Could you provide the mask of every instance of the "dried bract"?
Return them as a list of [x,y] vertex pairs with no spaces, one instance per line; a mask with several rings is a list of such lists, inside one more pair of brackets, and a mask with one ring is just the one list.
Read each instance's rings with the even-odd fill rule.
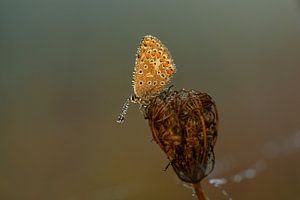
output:
[[216,106],[213,100],[208,94],[191,90],[169,91],[165,91],[153,98],[150,103],[143,111],[151,129],[154,140],[158,143],[160,147],[166,154],[173,168],[177,175],[182,181],[190,183],[198,183],[213,170],[215,158],[213,150],[216,142],[218,131],[218,114]]

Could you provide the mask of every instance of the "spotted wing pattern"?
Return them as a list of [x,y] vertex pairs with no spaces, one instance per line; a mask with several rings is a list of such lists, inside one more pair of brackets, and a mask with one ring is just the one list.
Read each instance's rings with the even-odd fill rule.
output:
[[147,98],[147,96],[156,94],[163,90],[164,86],[168,83],[171,77],[172,77],[176,70],[174,63],[168,50],[161,42],[161,41],[154,37],[147,34],[142,40],[138,49],[136,57],[133,79],[133,83],[134,93],[137,97],[142,98]]

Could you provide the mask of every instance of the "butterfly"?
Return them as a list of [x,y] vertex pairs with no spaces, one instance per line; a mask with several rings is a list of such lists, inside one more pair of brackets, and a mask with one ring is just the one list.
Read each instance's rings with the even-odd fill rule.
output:
[[153,97],[161,92],[169,81],[176,71],[176,68],[170,53],[166,47],[160,40],[155,37],[150,35],[145,35],[142,39],[137,50],[132,82],[133,84],[133,90],[134,94],[129,97],[125,102],[123,106],[121,114],[118,117],[117,122],[121,123],[124,121],[130,102],[134,103],[138,103],[142,106],[146,106]]

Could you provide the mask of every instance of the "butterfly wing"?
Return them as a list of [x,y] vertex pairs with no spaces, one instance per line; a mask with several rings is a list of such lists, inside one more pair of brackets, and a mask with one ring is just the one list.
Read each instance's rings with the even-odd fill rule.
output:
[[134,94],[138,97],[142,98],[146,97],[150,95],[156,94],[163,90],[164,86],[168,83],[171,77],[172,77],[176,70],[174,63],[168,50],[161,42],[161,41],[156,38],[152,36],[148,35],[143,38],[141,42],[137,52],[135,66],[134,71],[133,82]]

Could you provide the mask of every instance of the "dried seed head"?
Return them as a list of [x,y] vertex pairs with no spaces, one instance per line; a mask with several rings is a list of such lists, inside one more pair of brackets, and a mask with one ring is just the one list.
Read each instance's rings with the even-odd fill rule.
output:
[[214,154],[213,149],[216,142],[218,130],[218,115],[215,103],[208,94],[194,91],[180,90],[182,91],[165,91],[153,98],[144,111],[146,117],[149,121],[149,125],[151,129],[154,140],[158,143],[161,148],[167,155],[174,170],[179,178],[183,181],[190,183],[198,183],[212,171],[214,166]]

